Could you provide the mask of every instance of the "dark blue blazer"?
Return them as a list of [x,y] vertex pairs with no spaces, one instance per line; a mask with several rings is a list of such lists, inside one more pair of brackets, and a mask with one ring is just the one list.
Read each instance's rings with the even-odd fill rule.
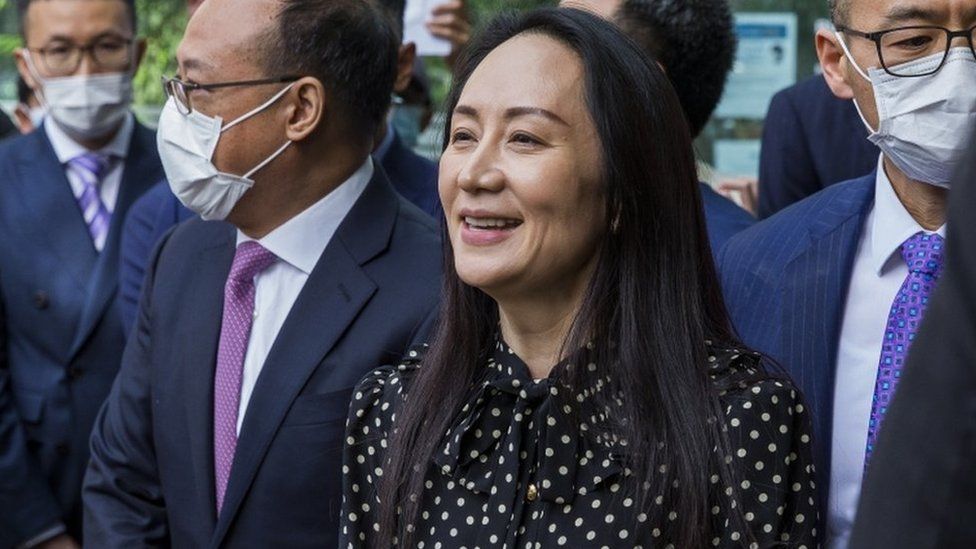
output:
[[379,168],[374,177],[328,244],[287,318],[269,354],[248,405],[221,515],[215,513],[212,431],[213,417],[213,381],[223,306],[223,289],[235,253],[236,231],[229,223],[190,220],[166,235],[151,258],[137,323],[126,349],[120,374],[98,419],[91,439],[92,457],[84,485],[86,547],[106,548],[159,546],[186,547],[336,547],[341,493],[341,451],[345,419],[353,387],[371,369],[399,358],[417,336],[416,330],[437,304],[441,259],[439,229],[431,218],[397,195]]
[[194,217],[194,213],[183,206],[171,191],[167,181],[163,180],[159,182],[135,202],[130,209],[122,231],[119,277],[119,309],[127,334],[135,323],[141,289],[147,266],[153,249],[167,231],[177,224]]
[[152,131],[136,124],[108,236],[102,253],[97,253],[63,169],[43,129],[0,143],[0,549],[21,543],[62,521],[73,536],[80,536],[82,474],[88,459],[88,436],[98,410],[106,396],[118,369],[124,343],[123,327],[113,303],[117,294],[119,241],[126,210],[162,173]]
[[776,94],[770,104],[764,125],[760,158],[759,191],[759,218],[764,219],[784,208],[833,184],[857,178],[876,168],[880,151],[867,140],[868,133],[854,106],[853,101],[840,99],[833,95],[822,76],[816,75]]
[[404,144],[394,130],[393,137],[389,148],[383,157],[379,159],[393,186],[399,194],[437,220],[442,216],[442,209],[438,192],[438,167],[436,163],[419,155]]
[[[172,193],[166,181],[162,181],[132,206],[123,231],[120,273],[120,309],[127,331],[135,324],[137,308],[147,263],[154,247],[171,227],[196,215],[184,207]],[[436,164],[418,155],[404,145],[395,132],[390,146],[380,163],[399,194],[436,219],[442,215],[437,186],[438,173]]]
[[812,412],[815,440],[815,455],[821,494],[826,502],[829,474],[834,382],[839,335],[853,263],[866,216],[873,204],[876,174],[832,186],[788,208],[732,238],[720,253],[718,265],[727,304],[735,328],[746,345],[771,357],[787,370],[805,395]]
[[729,199],[715,191],[712,187],[705,183],[700,183],[704,212],[709,240],[713,255],[717,255],[731,237],[755,224],[756,220],[752,215]]

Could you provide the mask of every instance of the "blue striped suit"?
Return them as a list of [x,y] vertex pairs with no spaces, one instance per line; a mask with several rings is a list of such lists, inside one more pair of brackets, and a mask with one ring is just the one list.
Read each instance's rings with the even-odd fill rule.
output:
[[838,343],[848,288],[856,252],[866,218],[873,204],[876,173],[835,185],[789,207],[733,237],[719,255],[718,265],[729,310],[733,323],[744,343],[774,359],[786,369],[804,393],[812,413],[816,443],[816,465],[824,502],[828,486],[833,408],[833,393]]

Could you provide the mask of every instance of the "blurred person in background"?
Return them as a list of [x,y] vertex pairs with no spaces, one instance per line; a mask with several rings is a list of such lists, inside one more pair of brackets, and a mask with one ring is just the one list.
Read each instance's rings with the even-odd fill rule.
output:
[[[735,56],[736,42],[732,13],[726,0],[562,0],[561,5],[586,9],[617,24],[629,37],[637,42],[648,56],[661,64],[676,90],[693,137],[698,137],[720,101]],[[716,255],[731,236],[752,225],[755,221],[751,215],[705,183],[699,183],[711,248]]]
[[760,171],[758,181],[758,217],[764,219],[792,204],[815,193],[832,184],[860,177],[872,171],[877,166],[878,148],[867,140],[868,133],[852,102],[838,97],[833,94],[823,75],[815,75],[777,93],[772,99],[764,122],[760,158]]
[[158,145],[170,188],[198,216],[167,233],[150,258],[145,288],[122,367],[91,438],[92,457],[84,484],[86,546],[101,548],[157,547],[335,547],[341,494],[341,441],[353,387],[370,370],[402,355],[438,302],[440,244],[436,222],[396,193],[371,153],[388,109],[397,70],[398,36],[387,15],[364,0],[206,0],[192,17],[177,53],[179,76],[165,80],[169,98],[160,118]]
[[740,349],[731,333],[707,242],[690,133],[668,77],[613,25],[585,11],[553,8],[498,19],[462,58],[450,98],[439,184],[447,224],[441,316],[429,348],[412,351],[399,365],[379,368],[356,388],[345,440],[341,547],[479,547],[724,546],[817,545],[817,510],[807,418],[800,394],[786,381],[766,376],[757,355]]
[[130,205],[163,175],[152,132],[139,124],[130,110],[133,79],[145,50],[145,41],[136,38],[136,9],[132,0],[21,0],[17,5],[25,47],[15,52],[19,73],[47,111],[39,130],[0,144],[0,310],[0,547],[76,547],[81,535],[81,481],[89,456],[88,438],[97,413],[117,373],[125,339],[116,307],[119,243],[123,219]]
[[945,243],[946,202],[952,176],[964,159],[971,125],[976,118],[976,56],[971,38],[976,21],[976,0],[838,0],[831,5],[836,31],[824,29],[817,33],[817,50],[827,83],[837,97],[854,102],[868,130],[869,140],[881,149],[876,171],[864,177],[832,186],[784,210],[731,239],[718,260],[726,297],[735,326],[746,344],[780,362],[799,383],[809,399],[814,419],[818,471],[826,500],[828,547],[847,547],[862,482],[889,404],[899,384],[904,363],[931,295],[941,277]]

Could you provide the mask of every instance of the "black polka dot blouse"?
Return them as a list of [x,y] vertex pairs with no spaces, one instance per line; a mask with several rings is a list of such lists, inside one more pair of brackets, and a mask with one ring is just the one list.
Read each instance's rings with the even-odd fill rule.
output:
[[[678,540],[668,540],[666,522],[678,518],[668,507],[669,496],[681,487],[669,485],[667,493],[644,494],[645,506],[640,508],[632,490],[623,489],[632,473],[616,451],[617,437],[594,435],[606,414],[574,419],[551,380],[532,380],[525,364],[500,341],[486,364],[487,375],[455,419],[429,467],[417,522],[406,526],[419,549],[686,547]],[[734,488],[715,467],[709,479],[718,488],[711,502],[711,547],[819,547],[818,517],[808,413],[798,392],[788,381],[761,375],[757,370],[758,359],[754,354],[710,347],[709,370],[722,405],[732,456],[715,456],[733,465]],[[382,367],[368,375],[354,391],[344,452],[344,472],[340,547],[374,547],[380,509],[377,491],[396,414],[424,352],[418,349],[399,366]],[[596,378],[592,386],[574,397],[580,403],[607,386],[606,380]],[[662,464],[656,474],[668,474]]]

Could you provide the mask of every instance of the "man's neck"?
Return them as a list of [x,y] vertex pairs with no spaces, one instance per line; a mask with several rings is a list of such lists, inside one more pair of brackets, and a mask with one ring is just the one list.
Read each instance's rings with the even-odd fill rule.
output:
[[259,240],[328,195],[354,174],[362,165],[365,160],[361,155],[350,154],[346,155],[328,155],[328,159],[300,157],[296,163],[281,166],[269,165],[265,173],[258,173],[257,177],[263,180],[260,185],[256,185],[244,195],[227,220],[238,227],[248,237]]
[[945,224],[947,204],[948,190],[944,188],[911,180],[885,156],[883,163],[883,167],[897,196],[908,212],[923,229],[930,231],[936,231]]

